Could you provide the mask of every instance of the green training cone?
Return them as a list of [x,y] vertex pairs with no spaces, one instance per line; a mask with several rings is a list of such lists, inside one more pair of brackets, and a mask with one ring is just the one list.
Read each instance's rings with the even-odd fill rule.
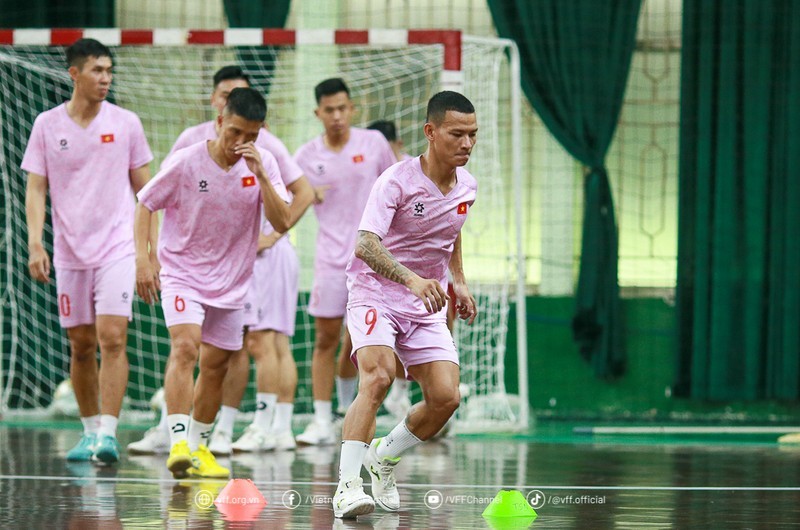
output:
[[536,518],[537,514],[525,497],[519,490],[500,490],[496,495],[491,503],[488,504],[482,515],[486,518],[508,518],[515,517]]

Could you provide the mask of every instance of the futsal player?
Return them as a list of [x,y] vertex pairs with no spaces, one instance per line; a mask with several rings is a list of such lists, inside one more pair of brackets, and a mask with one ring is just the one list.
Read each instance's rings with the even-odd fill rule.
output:
[[[301,146],[295,154],[295,159],[315,189],[314,210],[319,223],[316,245],[313,282],[308,311],[315,319],[315,340],[312,359],[312,386],[314,405],[314,419],[296,439],[299,445],[332,445],[336,440],[333,424],[332,408],[335,356],[340,341],[347,300],[345,265],[355,246],[357,226],[371,188],[379,175],[396,161],[390,146],[380,132],[351,127],[354,108],[347,85],[340,77],[322,81],[315,87],[316,115],[323,125],[324,133]],[[352,401],[357,386],[355,369],[346,357],[350,351],[349,335],[345,333],[339,365],[339,376],[336,380],[339,407],[345,409]]]
[[[147,303],[156,299],[160,280],[162,306],[171,341],[171,349],[165,376],[165,394],[171,446],[167,467],[176,478],[191,476],[218,478],[229,477],[229,470],[219,465],[207,446],[213,422],[221,403],[223,383],[230,357],[243,346],[244,303],[256,255],[261,219],[264,215],[276,230],[285,231],[289,222],[288,200],[274,156],[254,145],[266,117],[266,102],[256,90],[238,87],[231,91],[223,111],[217,118],[218,137],[177,151],[151,182],[139,194],[135,225],[137,264],[137,291]],[[159,251],[162,269],[158,276],[145,259],[145,235],[153,212],[164,209]],[[199,358],[199,375],[193,386],[193,373]]]
[[[403,453],[437,434],[459,405],[459,359],[445,319],[447,268],[452,272],[457,314],[471,324],[476,316],[476,303],[468,290],[462,266],[460,231],[475,200],[478,183],[464,168],[475,142],[478,128],[474,107],[466,97],[453,91],[440,92],[429,100],[424,131],[429,146],[422,156],[397,164],[381,175],[373,188],[359,226],[357,246],[347,268],[349,296],[346,321],[353,340],[353,355],[359,370],[359,391],[345,417],[339,469],[339,483],[333,501],[335,518],[350,518],[373,511],[375,502],[387,511],[399,511],[400,501],[393,473]],[[424,397],[386,437],[374,439],[377,412],[396,376],[411,378],[419,383]],[[360,473],[363,464],[372,481],[372,498],[364,492]],[[404,365],[404,373],[396,374],[395,354]]]
[[[149,162],[153,159],[139,116],[106,101],[112,81],[113,60],[109,49],[95,39],[80,39],[66,49],[68,71],[74,85],[70,100],[39,115],[35,121],[21,166],[27,172],[26,209],[30,274],[36,281],[50,282],[50,258],[42,243],[46,198],[50,193],[54,238],[54,265],[60,325],[66,330],[70,345],[70,375],[83,425],[83,434],[78,444],[67,453],[67,461],[95,460],[108,464],[119,461],[119,445],[116,438],[117,423],[128,380],[129,366],[126,351],[128,322],[131,318],[135,270],[133,231],[135,201],[134,196],[150,179]],[[143,226],[142,257],[157,271],[158,263],[148,243],[156,241],[155,224]],[[95,354],[99,344],[101,360],[99,370]]]

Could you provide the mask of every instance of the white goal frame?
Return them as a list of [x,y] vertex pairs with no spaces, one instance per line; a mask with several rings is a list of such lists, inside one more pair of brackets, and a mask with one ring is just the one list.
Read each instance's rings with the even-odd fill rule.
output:
[[[231,46],[332,45],[370,45],[405,46],[438,44],[442,46],[444,57],[440,89],[461,91],[464,85],[464,74],[462,70],[462,42],[489,43],[505,47],[509,58],[510,85],[508,97],[510,102],[512,170],[511,180],[514,216],[514,238],[516,242],[516,285],[512,287],[516,300],[517,376],[519,393],[518,416],[514,422],[515,430],[526,430],[529,424],[528,367],[526,306],[526,263],[523,243],[521,141],[521,93],[519,52],[513,40],[481,38],[466,36],[456,30],[412,30],[378,29],[356,30],[317,29],[306,30],[239,28],[215,30],[163,29],[134,30],[114,28],[72,29],[52,28],[48,29],[0,29],[0,46],[66,46],[80,38],[94,38],[109,46],[192,46],[215,45]],[[2,363],[0,363],[0,407],[6,407],[7,399],[2,384]],[[4,230],[3,245],[10,249],[10,230]],[[0,292],[0,301],[7,303],[7,290],[4,286]],[[0,313],[0,330],[3,324],[3,315]],[[0,343],[0,356],[5,354]],[[3,190],[8,192],[6,182]]]

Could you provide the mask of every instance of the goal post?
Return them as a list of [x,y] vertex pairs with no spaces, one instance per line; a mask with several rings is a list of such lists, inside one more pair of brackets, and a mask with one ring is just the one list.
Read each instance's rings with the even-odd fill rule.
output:
[[[0,407],[14,411],[41,409],[49,404],[56,386],[69,375],[69,349],[64,331],[58,326],[54,284],[36,284],[28,275],[24,200],[26,176],[19,166],[35,116],[69,99],[72,88],[64,63],[64,47],[82,37],[92,37],[111,47],[114,58],[114,82],[108,99],[139,114],[154,155],[153,174],[182,129],[213,118],[209,102],[213,73],[225,64],[239,63],[268,99],[268,126],[293,152],[304,142],[322,132],[314,113],[313,86],[331,72],[345,79],[358,110],[352,125],[362,127],[377,119],[394,120],[410,155],[421,154],[427,145],[422,131],[427,100],[441,88],[461,91],[475,104],[479,126],[478,142],[467,167],[479,182],[478,199],[463,230],[464,265],[469,284],[479,304],[479,316],[473,326],[457,323],[454,335],[461,356],[462,380],[470,389],[457,415],[456,430],[463,432],[526,429],[528,417],[524,258],[522,247],[522,222],[519,126],[520,114],[519,63],[512,41],[469,37],[452,30],[310,30],[264,29],[189,30],[177,29],[127,30],[109,28],[0,30],[0,166],[3,174],[2,229],[0,272],[3,328]],[[160,307],[146,305],[136,299],[127,348],[131,365],[127,404],[133,409],[147,409],[150,396],[161,385],[169,343]],[[296,409],[301,413],[311,411],[310,361],[313,344],[313,321],[307,316],[306,305],[312,277],[316,218],[309,211],[291,234],[301,262],[298,328],[291,345],[300,370]],[[516,303],[517,370],[506,373],[509,308]],[[53,253],[49,205],[44,245]],[[252,409],[252,382],[244,406]]]

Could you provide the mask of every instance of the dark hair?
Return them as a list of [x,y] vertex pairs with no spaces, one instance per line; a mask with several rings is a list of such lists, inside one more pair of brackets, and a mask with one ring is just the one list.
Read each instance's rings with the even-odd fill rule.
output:
[[213,75],[213,85],[215,89],[223,81],[241,79],[250,84],[249,77],[244,72],[240,66],[234,65],[229,65],[221,68]]
[[246,120],[262,122],[265,120],[267,107],[264,98],[256,89],[239,87],[232,90],[229,95],[223,113],[238,115]]
[[426,121],[438,125],[443,121],[447,111],[454,111],[467,114],[476,113],[473,104],[464,96],[458,92],[448,91],[443,91],[436,94],[429,100],[426,115]]
[[88,58],[93,57],[99,58],[102,57],[108,57],[113,60],[113,57],[109,48],[98,41],[90,38],[83,38],[78,40],[66,49],[66,61],[68,67],[75,66],[81,70]]
[[367,126],[367,129],[376,130],[382,133],[385,138],[390,142],[393,142],[397,140],[397,136],[396,127],[394,123],[390,121],[386,120],[379,120],[374,122]]
[[316,85],[315,90],[315,96],[317,104],[319,104],[322,97],[325,96],[330,96],[341,92],[345,92],[349,99],[350,95],[349,89],[342,78],[331,78],[323,81]]

